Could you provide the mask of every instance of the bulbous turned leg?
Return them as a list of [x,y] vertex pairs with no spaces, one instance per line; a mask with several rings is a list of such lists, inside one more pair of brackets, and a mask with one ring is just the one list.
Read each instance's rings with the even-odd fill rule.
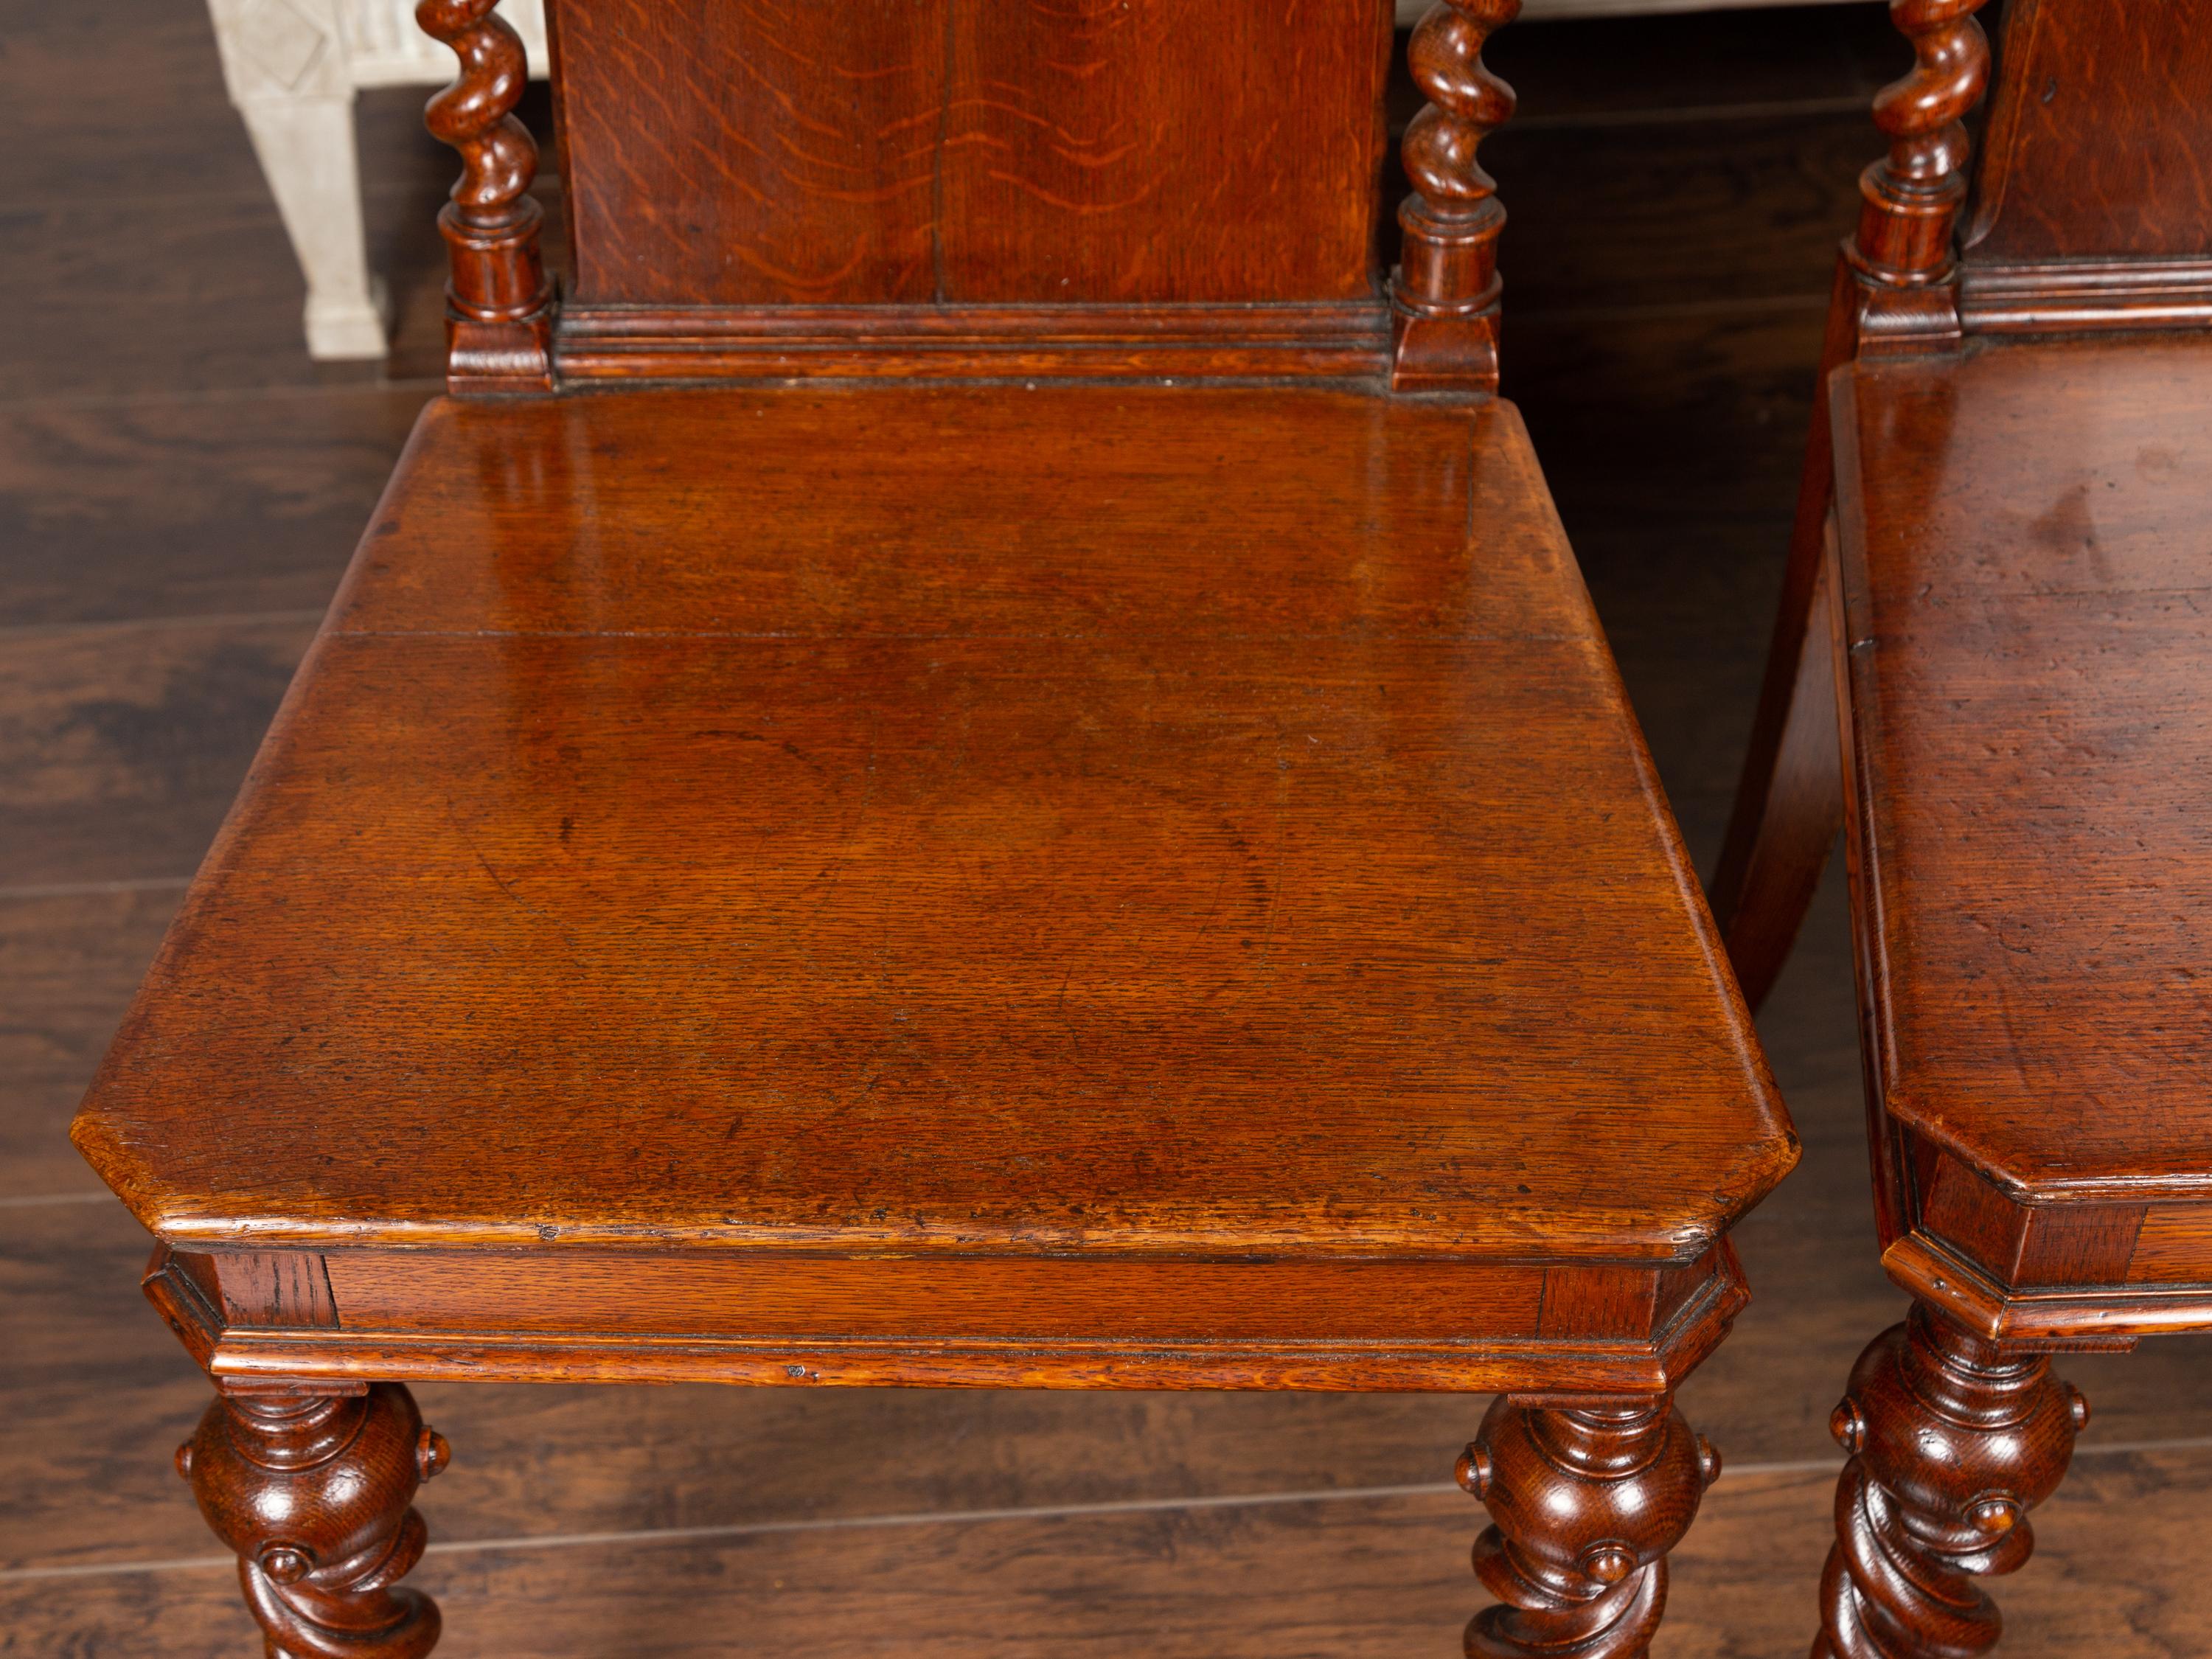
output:
[[2016,1571],[2030,1557],[2033,1540],[2027,1514],[2059,1486],[2089,1410],[2080,1393],[2051,1375],[2047,1358],[1979,1339],[1917,1304],[1907,1322],[1879,1335],[1860,1357],[1831,1427],[1850,1456],[1837,1491],[1838,1536],[1821,1581],[1823,1630],[1812,1646],[1813,1659],[1972,1659],[1996,1645],[2002,1629],[1998,1609],[1975,1578]]
[[422,1659],[438,1641],[441,1620],[433,1601],[398,1583],[423,1553],[427,1528],[410,1504],[420,1482],[441,1470],[449,1456],[444,1440],[425,1426],[406,1388],[384,1382],[361,1395],[246,1394],[218,1397],[176,1458],[213,1530],[237,1553],[246,1599],[264,1632],[268,1659]]
[[1667,1583],[1666,1554],[1686,1532],[1705,1490],[1720,1472],[1718,1454],[1692,1430],[1670,1400],[1539,1408],[1502,1396],[1496,1400],[1457,1468],[1461,1485],[1486,1502],[1493,1521],[1474,1546],[1474,1570],[1503,1605],[1480,1613],[1467,1630],[1464,1649],[1470,1659],[1642,1659],[1663,1614]]

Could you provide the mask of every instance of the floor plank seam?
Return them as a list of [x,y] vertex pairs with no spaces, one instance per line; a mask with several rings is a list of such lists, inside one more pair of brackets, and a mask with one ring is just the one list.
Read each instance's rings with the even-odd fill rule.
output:
[[72,636],[107,630],[223,627],[319,621],[328,607],[226,613],[110,618],[81,621],[0,625],[0,646],[25,641]]
[[392,379],[371,378],[319,382],[308,381],[256,386],[210,386],[171,391],[118,391],[68,394],[46,392],[0,398],[0,415],[55,409],[111,409],[140,405],[157,407],[246,401],[257,398],[323,398],[392,393],[434,394],[446,389],[442,376],[412,376]]
[[0,886],[0,902],[89,896],[112,894],[178,890],[188,886],[192,878],[186,874],[131,878]]
[[[627,1545],[668,1545],[866,1528],[882,1529],[1207,1510],[1463,1495],[1455,1482],[1443,1481],[1051,1505],[895,1513],[689,1527],[524,1535],[430,1543],[425,1553],[433,1557]],[[208,1556],[0,1570],[0,1583],[235,1569],[234,1557]],[[2212,1436],[2118,1443],[2077,1446],[2075,1458],[2212,1449]],[[1735,1478],[1836,1473],[1843,1465],[1840,1458],[1735,1463],[1726,1472]]]

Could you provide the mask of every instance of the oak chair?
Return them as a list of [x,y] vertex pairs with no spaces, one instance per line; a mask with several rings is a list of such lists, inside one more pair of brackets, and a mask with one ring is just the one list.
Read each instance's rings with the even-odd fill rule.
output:
[[1745,1299],[1728,1231],[1791,1166],[1796,1149],[1516,410],[1496,397],[1500,209],[1475,149],[1512,106],[1479,52],[1515,0],[1454,0],[1419,26],[1400,265],[1377,267],[1390,16],[1382,0],[1276,8],[1170,0],[1039,7],[913,0],[556,0],[550,16],[574,277],[557,301],[541,265],[520,45],[484,0],[422,0],[419,17],[465,66],[428,118],[465,160],[450,207],[449,395],[425,410],[333,606],[75,1125],[77,1145],[158,1239],[146,1290],[220,1390],[180,1462],[276,1654],[413,1659],[436,1640],[437,1610],[398,1582],[424,1544],[413,1494],[447,1456],[406,1392],[416,1378],[1492,1391],[1459,1478],[1489,1505],[1473,1653],[1642,1655],[1664,1603],[1665,1560],[1719,1466],[1671,1402]]
[[2087,1407],[2049,1371],[2052,1351],[2130,1347],[2145,1334],[2212,1328],[2212,1016],[2198,988],[2212,914],[2212,832],[2202,801],[2212,744],[2212,627],[2200,602],[2212,550],[2212,6],[2203,0],[2011,0],[1972,193],[1966,127],[1991,70],[1977,0],[1892,0],[1917,66],[1875,104],[1892,149],[1864,175],[1863,219],[1839,264],[1825,375],[1764,698],[1713,899],[1746,991],[1756,1002],[1782,964],[1838,825],[1845,827],[1878,1224],[1887,1271],[1917,1305],[1862,1355],[1832,1425],[1847,1451],[1816,1656],[1960,1656],[1994,1646],[2001,1620],[1976,1577],[2017,1569],[2033,1546],[2027,1513],[2059,1485]]

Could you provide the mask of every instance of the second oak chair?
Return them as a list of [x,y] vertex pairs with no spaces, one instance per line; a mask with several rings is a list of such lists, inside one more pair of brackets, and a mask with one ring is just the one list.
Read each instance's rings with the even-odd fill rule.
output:
[[2202,599],[2212,542],[2212,8],[2205,0],[2011,0],[1972,192],[1966,126],[1991,68],[1974,0],[1896,0],[1919,66],[1876,103],[1893,149],[1866,174],[1864,215],[1839,270],[1826,380],[1762,715],[1715,893],[1746,988],[1759,995],[1781,965],[1839,823],[1845,823],[1878,1224],[1885,1267],[1917,1306],[1862,1356],[1833,1425],[1848,1452],[1815,1654],[1846,1659],[1963,1659],[1999,1641],[1998,1610],[1975,1579],[2021,1566],[2032,1547],[2028,1512],[2058,1486],[2087,1407],[2050,1369],[2054,1350],[2130,1347],[2145,1334],[2212,1329],[2212,1010],[2201,988],[2212,907],[2212,833],[2203,789],[2212,756],[2212,629]]

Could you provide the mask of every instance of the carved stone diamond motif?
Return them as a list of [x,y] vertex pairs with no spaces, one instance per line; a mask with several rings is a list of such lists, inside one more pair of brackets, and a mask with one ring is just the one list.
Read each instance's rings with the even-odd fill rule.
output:
[[289,90],[297,88],[320,57],[326,42],[323,30],[288,0],[256,0],[241,19],[240,38],[247,58],[280,86]]

